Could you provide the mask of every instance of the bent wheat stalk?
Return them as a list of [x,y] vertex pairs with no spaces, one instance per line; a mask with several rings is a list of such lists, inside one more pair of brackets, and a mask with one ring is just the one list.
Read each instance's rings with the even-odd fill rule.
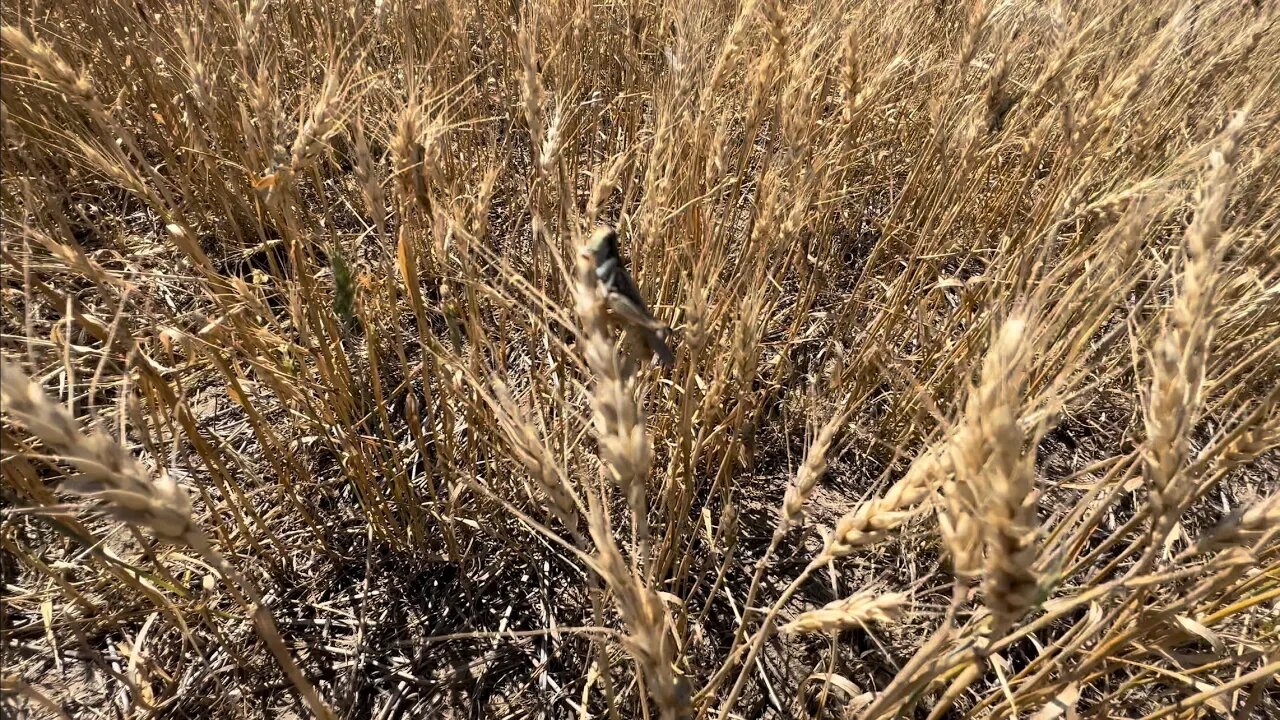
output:
[[592,399],[600,458],[626,499],[632,513],[640,561],[637,570],[628,569],[614,541],[613,534],[594,489],[587,494],[590,507],[589,529],[597,550],[596,569],[612,591],[619,611],[631,631],[626,644],[640,667],[663,720],[675,720],[687,716],[689,708],[688,682],[675,671],[676,649],[662,601],[646,583],[649,545],[645,486],[650,469],[651,451],[641,412],[635,399],[631,376],[606,334],[607,323],[596,274],[594,253],[584,248],[576,258],[574,287],[577,313],[584,327],[587,365],[597,377]]
[[81,474],[61,484],[67,492],[101,501],[109,514],[122,522],[148,527],[160,539],[194,549],[228,581],[226,587],[233,597],[250,615],[259,634],[314,715],[325,720],[332,718],[333,713],[298,667],[279,634],[271,614],[254,585],[230,565],[212,546],[203,532],[193,522],[189,497],[165,472],[153,480],[144,466],[117,442],[104,435],[84,435],[68,412],[53,400],[14,363],[4,362],[0,367],[0,394],[5,412],[25,427]]

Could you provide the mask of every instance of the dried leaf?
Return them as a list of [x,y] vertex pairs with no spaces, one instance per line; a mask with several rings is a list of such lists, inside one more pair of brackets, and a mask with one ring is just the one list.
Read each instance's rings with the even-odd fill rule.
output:
[[1221,637],[1202,624],[1186,616],[1176,614],[1175,619],[1183,629],[1205,640],[1219,653],[1225,652],[1225,644]]
[[[1231,704],[1227,700],[1228,693],[1222,693],[1208,698],[1203,702],[1222,716],[1229,716],[1232,712]],[[1202,692],[1209,692],[1215,690],[1218,686],[1202,681],[1194,681],[1195,687]]]
[[55,633],[53,631],[53,600],[47,599],[40,604],[40,613],[47,640],[50,644],[52,658],[59,672],[62,672],[61,652],[58,645]]
[[1045,705],[1032,716],[1031,720],[1050,720],[1061,717],[1071,720],[1077,716],[1076,707],[1080,693],[1079,684],[1074,682],[1067,685]]
[[397,262],[410,304],[416,317],[421,322],[424,316],[424,308],[418,283],[417,261],[411,238],[407,233],[402,232],[397,247]]

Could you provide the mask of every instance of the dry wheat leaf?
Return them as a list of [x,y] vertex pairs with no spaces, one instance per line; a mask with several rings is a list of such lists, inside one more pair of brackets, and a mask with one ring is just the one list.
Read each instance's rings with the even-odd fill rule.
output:
[[1224,642],[1220,636],[1202,624],[1184,615],[1176,615],[1175,619],[1182,628],[1206,641],[1219,653],[1225,652],[1226,647]]
[[1076,707],[1080,693],[1080,686],[1074,682],[1067,685],[1045,705],[1031,717],[1031,720],[1050,720],[1061,717],[1071,720],[1077,716]]
[[[1222,693],[1208,698],[1203,702],[1221,715],[1230,715],[1232,711],[1231,703],[1226,698],[1227,693]],[[1215,690],[1218,686],[1202,681],[1194,681],[1195,687],[1202,692],[1209,692]]]

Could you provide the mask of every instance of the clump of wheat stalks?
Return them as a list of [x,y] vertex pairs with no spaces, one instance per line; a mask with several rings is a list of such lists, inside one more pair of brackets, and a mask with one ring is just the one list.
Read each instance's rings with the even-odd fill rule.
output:
[[978,384],[970,391],[963,420],[934,457],[924,456],[926,470],[940,479],[943,501],[938,513],[939,527],[956,576],[965,583],[983,569],[983,593],[994,620],[993,634],[1000,634],[1033,603],[1038,585],[1031,568],[1037,552],[1034,545],[1035,525],[1034,451],[1024,454],[1025,435],[1020,424],[1022,396],[1027,377],[1027,320],[1020,312],[1003,323],[985,359]]
[[1214,330],[1216,309],[1214,303],[1220,263],[1222,224],[1234,172],[1239,139],[1244,127],[1247,111],[1236,112],[1209,158],[1209,171],[1201,185],[1195,216],[1184,237],[1186,260],[1178,294],[1169,313],[1164,331],[1151,351],[1152,376],[1145,416],[1147,436],[1145,474],[1152,510],[1152,547],[1159,545],[1175,523],[1195,484],[1181,473],[1187,455],[1189,436],[1202,408],[1206,362]]
[[[1020,309],[1003,322],[984,360],[978,382],[970,391],[963,417],[954,432],[937,448],[949,460],[925,462],[930,475],[946,467],[952,473],[940,478],[943,498],[938,512],[939,528],[956,576],[951,605],[941,626],[866,711],[872,717],[895,711],[914,689],[929,684],[943,671],[958,666],[963,669],[933,708],[930,718],[942,717],[957,697],[980,676],[980,664],[971,660],[983,657],[991,639],[1002,635],[1027,612],[1036,599],[1040,588],[1033,566],[1037,553],[1035,517],[1034,451],[1024,453],[1025,435],[1019,423],[1031,349],[1025,310]],[[983,574],[982,593],[992,621],[968,652],[956,654],[939,652],[953,632],[951,622],[970,582],[980,570]]]
[[167,473],[161,473],[159,479],[152,479],[144,467],[118,443],[102,434],[87,436],[80,432],[74,420],[61,405],[54,402],[21,369],[9,361],[0,366],[0,393],[5,411],[81,473],[61,484],[64,490],[101,501],[109,514],[123,522],[145,526],[163,540],[192,548],[249,596],[247,601],[229,583],[228,588],[239,602],[248,609],[260,634],[302,696],[310,711],[320,718],[333,718],[331,711],[299,669],[280,637],[269,611],[262,602],[255,587],[226,562],[194,523],[189,498]]
[[240,20],[237,36],[237,50],[241,57],[246,57],[255,42],[259,26],[270,0],[250,0],[245,10],[245,14]]
[[387,224],[385,194],[378,177],[374,159],[368,145],[363,120],[357,119],[351,131],[356,157],[356,179],[361,189],[367,210],[373,222],[374,228],[380,236],[386,236]]
[[301,173],[318,157],[330,137],[338,130],[341,123],[340,111],[342,107],[342,90],[337,76],[330,74],[326,78],[308,116],[299,129],[289,151],[290,161],[288,169],[294,174]]
[[[322,623],[326,645],[294,651],[319,677],[356,676],[349,715],[493,714],[655,717],[691,706],[705,717],[770,716],[820,674],[875,686],[855,711],[866,717],[1024,717],[1215,713],[1238,718],[1277,715],[1268,683],[1275,547],[1275,271],[1277,66],[1274,2],[1083,0],[1027,10],[1018,3],[747,2],[743,3],[373,2],[374,23],[294,0],[231,3],[55,3],[3,3],[0,337],[4,352],[66,380],[69,412],[82,429],[104,395],[134,387],[145,455],[86,436],[117,496],[6,411],[0,493],[39,506],[60,469],[118,517],[188,546],[219,523],[219,552],[259,567],[299,611],[289,624]],[[17,515],[0,529],[0,553],[16,559],[0,642],[20,658],[11,672],[76,713],[146,673],[161,715],[271,715],[285,693],[188,597],[147,626],[150,590],[110,559],[53,536],[70,517]],[[565,240],[606,219],[631,232],[633,258],[690,352],[650,384],[621,352],[593,294],[575,318],[576,260]],[[440,659],[526,653],[529,639],[538,657],[530,672],[449,683],[448,698],[434,678]],[[875,649],[782,637],[774,628],[832,631],[875,621],[875,602],[894,623]],[[128,644],[130,671],[60,688],[49,667],[110,666]],[[495,638],[432,653],[436,640],[382,629],[420,626],[424,613],[449,638],[460,629]],[[49,622],[47,611],[105,594],[122,601],[119,613]],[[182,488],[200,491],[196,521],[152,457],[191,468]],[[1000,348],[1000,325],[1033,297],[1016,359]],[[801,604],[829,570],[857,599]],[[1256,107],[1236,139],[1224,146],[1221,108]],[[336,315],[363,328],[335,346]],[[213,556],[232,593],[257,597]],[[1057,428],[1041,437],[1040,417],[1061,401]],[[1179,616],[1204,626],[1197,638],[1169,628]],[[820,534],[792,532],[810,518],[832,518]],[[421,574],[432,583],[386,592]],[[583,624],[591,642],[565,642]],[[801,391],[826,374],[823,394]],[[381,275],[353,277],[367,260]]]
[[416,105],[410,105],[402,110],[397,120],[396,129],[390,143],[393,174],[396,179],[396,198],[403,212],[414,203],[429,212],[430,204],[427,182],[427,151],[422,141],[423,127],[422,109]]

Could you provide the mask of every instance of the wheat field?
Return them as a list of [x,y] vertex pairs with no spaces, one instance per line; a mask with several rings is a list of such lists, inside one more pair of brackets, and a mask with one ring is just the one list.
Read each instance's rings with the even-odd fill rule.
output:
[[0,658],[4,714],[24,718],[825,718],[1180,719],[1280,717],[1280,43],[1280,8],[1272,0],[907,0],[892,4],[846,0],[199,0],[14,0],[3,5],[2,96],[3,372]]

